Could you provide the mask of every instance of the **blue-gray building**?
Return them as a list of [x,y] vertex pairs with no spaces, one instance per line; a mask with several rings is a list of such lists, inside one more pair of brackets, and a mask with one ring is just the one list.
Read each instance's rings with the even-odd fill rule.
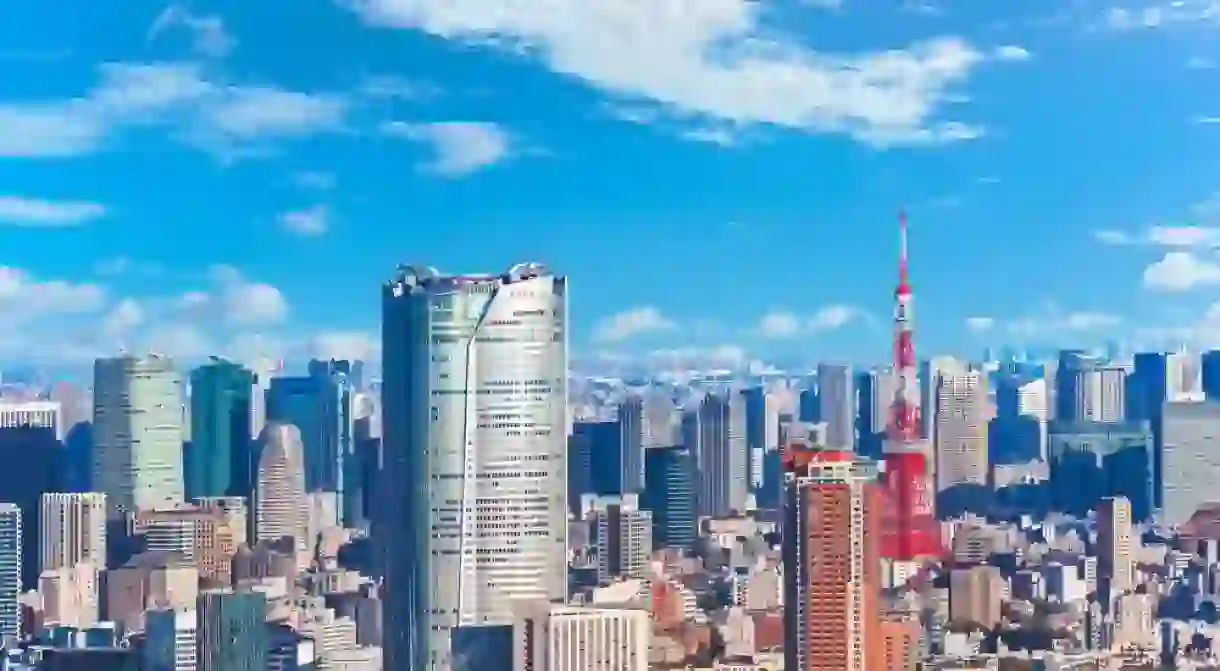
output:
[[1151,425],[1149,421],[1109,422],[1051,422],[1048,434],[1048,454],[1052,505],[1055,509],[1081,517],[1094,508],[1103,497],[1124,496],[1131,501],[1133,517],[1138,520],[1147,519],[1155,509],[1154,443]]
[[355,526],[362,520],[359,466],[355,456],[354,425],[352,410],[353,388],[348,379],[349,365],[344,361],[310,361],[309,375],[302,377],[273,377],[267,395],[267,420],[293,424],[300,430],[305,453],[306,489],[310,492],[332,492],[337,494],[343,524]]
[[695,493],[695,468],[688,449],[683,446],[674,446],[648,449],[645,453],[646,484],[643,498],[642,507],[652,513],[654,546],[658,548],[674,547],[679,548],[692,547],[698,538]]
[[268,654],[271,647],[266,622],[267,602],[265,594],[252,592],[216,591],[202,592],[197,599],[198,627],[196,636],[198,671],[265,671],[268,667]]

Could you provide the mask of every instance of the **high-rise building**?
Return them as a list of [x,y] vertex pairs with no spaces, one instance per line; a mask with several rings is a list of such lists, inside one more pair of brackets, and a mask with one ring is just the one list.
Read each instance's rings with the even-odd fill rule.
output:
[[426,266],[401,267],[383,290],[383,457],[381,514],[374,517],[374,536],[384,540],[384,668],[420,671],[451,671],[459,659],[481,659],[467,650],[479,649],[486,659],[510,655],[514,603],[567,597],[567,521],[564,491],[566,476],[567,375],[566,280],[533,263],[516,265],[501,274],[445,276]]
[[[986,508],[978,509],[971,489],[981,491],[988,486],[989,463],[988,454],[988,426],[993,414],[988,402],[988,391],[986,379],[982,373],[970,373],[962,375],[943,375],[937,393],[937,408],[934,475],[938,494],[938,508],[947,503],[944,513],[951,514],[964,509],[984,513]],[[980,501],[983,506],[988,501]]]
[[1097,511],[1098,549],[1098,566],[1101,577],[1109,579],[1110,589],[1117,593],[1126,592],[1134,587],[1134,552],[1137,544],[1133,527],[1131,504],[1125,497],[1104,497]]
[[259,439],[260,445],[255,487],[252,497],[252,515],[254,522],[254,539],[261,542],[273,542],[285,538],[291,538],[300,564],[306,563],[309,555],[309,506],[304,484],[303,448],[299,431],[294,425],[273,422],[266,425]]
[[784,533],[785,627],[785,669],[792,671],[811,671],[815,669],[845,669],[860,671],[879,668],[885,656],[880,627],[880,567],[879,550],[882,496],[877,484],[877,470],[873,462],[855,459],[849,452],[792,449],[786,455],[786,503]]
[[40,512],[40,500],[44,493],[61,491],[61,446],[51,427],[0,427],[0,463],[17,465],[11,477],[0,479],[0,500],[16,504],[22,512],[22,547],[27,549],[22,558],[22,574],[25,589],[35,589],[39,572],[38,559]]
[[209,364],[195,369],[190,376],[191,449],[188,453],[184,470],[185,488],[187,498],[226,496],[247,496],[252,489],[254,464],[251,454],[251,402],[255,381],[254,373],[240,365],[229,361],[213,358]]
[[65,425],[63,418],[63,409],[61,403],[57,401],[37,400],[19,400],[0,398],[0,428],[23,427],[33,427],[48,428],[52,430],[57,440],[63,440],[69,427]]
[[652,539],[656,547],[681,548],[692,548],[698,537],[695,497],[694,466],[689,450],[684,446],[677,446],[653,448],[645,452],[646,470],[646,484],[642,506],[652,513],[653,528]]
[[267,396],[267,420],[294,425],[299,429],[304,449],[306,488],[308,492],[332,492],[337,494],[341,515],[346,519],[358,517],[361,510],[343,511],[345,504],[357,505],[354,498],[359,496],[358,486],[350,493],[346,492],[345,480],[354,466],[354,422],[352,411],[353,390],[347,378],[347,361],[311,361],[308,377],[273,377]]
[[0,636],[6,643],[19,635],[21,626],[21,614],[19,600],[22,589],[22,517],[21,510],[17,505],[10,503],[0,503]]
[[850,366],[837,364],[818,364],[817,371],[819,410],[820,421],[826,423],[825,439],[828,447],[834,449],[855,450],[856,393],[854,387],[854,375]]
[[630,578],[643,579],[647,576],[653,541],[652,532],[653,518],[651,512],[640,509],[638,495],[632,493],[617,497],[601,497],[586,495],[582,501],[582,518],[588,521],[590,528],[590,538],[594,541],[598,563],[598,580],[603,584],[607,584],[618,578]]
[[1054,510],[1081,517],[1096,509],[1104,497],[1123,496],[1130,502],[1133,520],[1145,520],[1153,513],[1154,461],[1154,439],[1149,421],[1107,422],[1055,422],[1051,423],[1048,434],[1048,457],[1051,503]]
[[735,511],[744,513],[749,492],[748,481],[748,454],[746,440],[746,421],[745,399],[740,393],[731,391],[725,394],[709,394],[703,399],[699,409],[699,450],[696,460],[698,471],[698,488],[697,505],[701,516],[724,517]]
[[1170,525],[1182,525],[1202,506],[1215,500],[1214,489],[1216,482],[1220,482],[1220,403],[1169,402],[1165,404],[1161,421],[1163,428],[1163,451],[1161,455],[1162,471],[1154,476],[1154,499],[1163,502],[1163,523]]
[[968,568],[953,569],[950,575],[949,614],[951,622],[984,627],[989,630],[1000,623],[1004,581],[999,568],[992,566],[973,566]]
[[146,671],[196,671],[198,663],[197,644],[197,611],[193,609],[159,609],[148,611],[145,615],[145,632],[144,642],[141,648],[141,663],[140,668]]
[[267,596],[257,592],[237,592],[226,590],[209,590],[199,594],[197,603],[198,623],[196,641],[198,660],[198,671],[265,671],[268,667],[269,638],[267,624]]
[[182,470],[183,426],[181,380],[170,358],[158,354],[141,358],[130,356],[96,360],[94,368],[93,488],[107,495],[108,514],[112,519],[137,508],[158,508],[172,506],[183,501],[184,488]]
[[80,564],[89,564],[99,570],[106,569],[106,542],[107,536],[105,495],[100,493],[82,493],[78,494],[48,493],[41,497],[39,521],[39,570],[43,571],[74,567]]

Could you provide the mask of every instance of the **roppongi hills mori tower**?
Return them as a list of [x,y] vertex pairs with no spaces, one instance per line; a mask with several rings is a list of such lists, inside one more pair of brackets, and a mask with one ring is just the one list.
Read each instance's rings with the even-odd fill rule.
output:
[[383,291],[383,477],[387,478],[374,535],[385,549],[384,654],[386,671],[455,671],[481,661],[508,659],[512,652],[511,629],[514,607],[519,601],[564,600],[567,591],[566,448],[567,378],[566,281],[539,264],[516,264],[501,274],[447,276],[423,266],[401,267]]

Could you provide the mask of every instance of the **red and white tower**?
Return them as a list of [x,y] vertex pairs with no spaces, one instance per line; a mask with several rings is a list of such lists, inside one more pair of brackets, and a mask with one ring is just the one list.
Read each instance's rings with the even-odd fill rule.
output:
[[908,270],[907,225],[905,212],[899,212],[900,253],[899,258],[899,279],[895,294],[893,362],[896,387],[889,414],[884,452],[885,482],[892,508],[888,514],[882,553],[886,558],[906,560],[921,556],[941,554],[938,526],[935,519],[930,470],[931,456],[927,441],[921,440],[919,388],[913,339],[913,299]]

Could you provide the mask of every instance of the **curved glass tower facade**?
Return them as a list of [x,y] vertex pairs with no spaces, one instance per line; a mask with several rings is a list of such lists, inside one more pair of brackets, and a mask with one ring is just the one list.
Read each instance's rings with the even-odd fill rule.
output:
[[563,598],[566,594],[566,280],[537,264],[517,264],[502,274],[446,276],[424,266],[402,267],[383,289],[383,436],[380,504],[373,534],[382,541],[385,578],[385,668],[453,671],[498,652],[487,649],[506,639],[503,628],[511,625],[516,602]]

